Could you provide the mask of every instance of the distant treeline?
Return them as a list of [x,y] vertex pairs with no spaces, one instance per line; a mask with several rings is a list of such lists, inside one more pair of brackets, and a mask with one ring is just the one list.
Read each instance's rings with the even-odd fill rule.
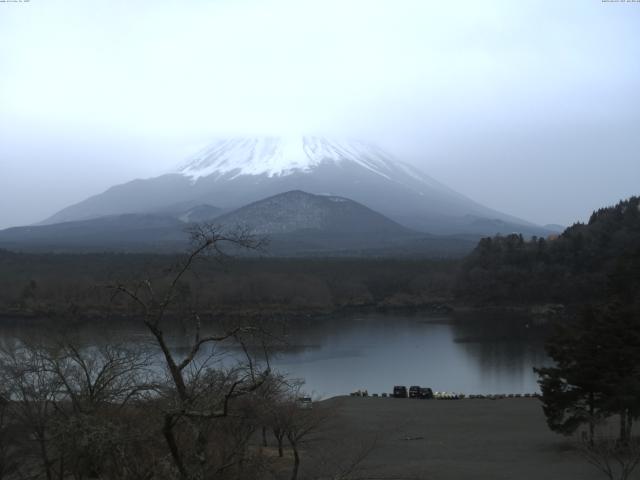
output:
[[463,261],[456,284],[455,293],[457,298],[477,302],[526,304],[550,302],[565,303],[580,303],[595,301],[605,298],[611,289],[628,291],[631,296],[640,297],[640,197],[633,197],[614,206],[594,211],[587,224],[577,223],[556,238],[533,238],[527,242],[521,235],[498,236],[482,239],[472,253]]
[[[199,261],[187,279],[180,294],[201,311],[234,312],[254,314],[275,312],[328,313],[347,308],[417,308],[449,302],[458,264],[455,260],[322,258],[301,259],[253,258],[233,258],[220,262],[212,258]],[[147,279],[161,282],[170,268],[178,263],[181,257],[174,255],[105,253],[101,254],[36,254],[16,253],[0,250],[0,312],[33,315],[62,311],[69,308],[98,316],[108,308],[113,312],[126,312],[128,306],[111,301],[112,291],[108,288],[119,282],[130,284]]]

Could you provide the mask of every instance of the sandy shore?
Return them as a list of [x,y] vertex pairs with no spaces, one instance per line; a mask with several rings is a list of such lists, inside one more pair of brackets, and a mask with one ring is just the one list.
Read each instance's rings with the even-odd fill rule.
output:
[[323,463],[331,462],[330,457],[335,455],[335,462],[344,464],[375,439],[376,445],[359,467],[360,478],[455,479],[496,480],[500,479],[595,480],[603,477],[574,450],[569,439],[553,433],[547,428],[539,400],[526,398],[497,400],[430,400],[344,397],[336,397],[322,402],[322,408],[331,407],[333,420],[317,441],[323,446],[319,450],[325,452]]

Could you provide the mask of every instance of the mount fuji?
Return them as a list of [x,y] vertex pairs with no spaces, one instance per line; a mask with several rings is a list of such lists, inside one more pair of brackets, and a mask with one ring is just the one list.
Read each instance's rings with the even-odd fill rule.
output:
[[436,181],[415,167],[396,159],[375,146],[357,141],[338,141],[322,137],[303,136],[299,137],[260,137],[219,139],[178,166],[171,172],[158,177],[136,180],[116,186],[60,211],[41,223],[48,224],[93,219],[106,216],[136,213],[156,215],[184,211],[203,205],[214,206],[223,213],[283,192],[299,190],[312,194],[344,197],[358,202],[408,228],[434,234],[462,234],[485,235],[516,232],[541,235],[549,233],[546,229],[484,206]]

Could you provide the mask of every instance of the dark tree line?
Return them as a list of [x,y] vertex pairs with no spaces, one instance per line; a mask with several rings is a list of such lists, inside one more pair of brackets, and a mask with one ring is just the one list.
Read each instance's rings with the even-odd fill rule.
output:
[[[573,270],[593,277],[597,275],[605,278],[597,283],[599,289],[583,299],[585,305],[574,319],[557,326],[556,332],[548,341],[546,347],[548,353],[556,362],[556,367],[538,369],[545,411],[549,425],[552,429],[565,434],[573,433],[581,424],[589,424],[589,441],[594,442],[596,425],[613,415],[619,419],[619,443],[628,444],[631,440],[632,424],[640,415],[640,214],[638,197],[635,197],[612,208],[599,210],[592,215],[589,225],[570,229],[561,246],[573,242],[574,246],[567,255]],[[581,265],[577,259],[584,261]]]
[[587,301],[605,301],[613,278],[617,277],[619,282],[629,282],[635,284],[637,293],[640,259],[640,197],[632,197],[612,207],[600,209],[592,214],[587,224],[578,223],[568,228],[557,238],[534,238],[527,240],[516,234],[482,239],[476,248],[463,262],[456,284],[456,295],[462,299],[499,304],[543,302],[566,303],[583,303]]
[[[217,313],[250,315],[254,313],[291,314],[327,313],[350,308],[373,308],[416,307],[435,302],[445,302],[449,299],[457,263],[451,260],[348,258],[236,258],[220,266],[197,261],[193,271],[198,275],[184,278],[183,287],[200,302],[197,309],[205,314],[212,305]],[[27,254],[0,250],[0,314],[19,317],[25,315],[50,316],[72,303],[90,316],[99,317],[107,310],[124,315],[130,312],[123,296],[114,300],[104,286],[119,281],[135,282],[141,275],[161,285],[166,279],[164,273],[168,265],[178,263],[180,258],[174,255],[157,255],[106,253],[100,254]]]
[[619,440],[623,445],[630,442],[633,422],[640,416],[640,317],[629,308],[615,302],[603,307],[587,309],[579,318],[560,327],[546,345],[547,352],[555,362],[555,366],[536,369],[540,378],[543,406],[549,428],[565,435],[573,434],[581,425],[588,425],[589,441],[593,443],[598,425],[610,417],[617,416],[619,423]]
[[[578,315],[557,325],[555,333],[547,340],[546,351],[556,364],[552,367],[536,369],[542,393],[543,408],[549,426],[552,430],[565,435],[571,435],[583,428],[584,441],[579,442],[579,451],[589,463],[610,479],[628,479],[640,462],[640,442],[633,435],[633,426],[640,416],[640,264],[638,228],[638,199],[634,198],[613,208],[597,211],[592,217],[587,237],[579,237],[574,231],[569,238],[575,242],[571,262],[583,257],[585,264],[572,264],[572,272],[578,271],[585,278],[600,277],[596,289],[592,286]],[[606,432],[614,421],[619,425],[617,439],[610,438]]]

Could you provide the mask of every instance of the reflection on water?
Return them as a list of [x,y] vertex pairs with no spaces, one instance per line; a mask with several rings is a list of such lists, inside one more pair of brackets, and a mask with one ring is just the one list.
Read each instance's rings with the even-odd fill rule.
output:
[[[315,395],[324,397],[347,393],[359,389],[366,389],[371,393],[389,392],[395,384],[430,386],[435,391],[451,391],[469,393],[524,393],[538,390],[532,367],[550,363],[543,350],[544,326],[530,324],[526,318],[509,317],[505,318],[474,315],[440,318],[421,315],[376,314],[297,322],[286,331],[286,347],[277,349],[271,359],[272,367],[293,377],[306,379],[306,389]],[[74,337],[87,345],[111,339],[139,345],[153,343],[140,324],[105,328],[84,326],[73,330]],[[0,327],[0,333],[3,337],[47,335],[40,323],[5,322]],[[185,336],[176,335],[171,338],[176,352],[184,350]]]
[[543,349],[544,327],[530,325],[525,319],[503,318],[437,318],[420,316],[372,315],[362,317],[338,319],[300,326],[292,332],[291,339],[318,346],[293,352],[282,352],[275,357],[273,365],[292,376],[305,378],[309,389],[322,396],[348,393],[357,389],[366,389],[371,393],[389,392],[394,384],[431,386],[435,391],[452,391],[468,393],[524,393],[537,391],[536,377],[531,368],[549,363]]

